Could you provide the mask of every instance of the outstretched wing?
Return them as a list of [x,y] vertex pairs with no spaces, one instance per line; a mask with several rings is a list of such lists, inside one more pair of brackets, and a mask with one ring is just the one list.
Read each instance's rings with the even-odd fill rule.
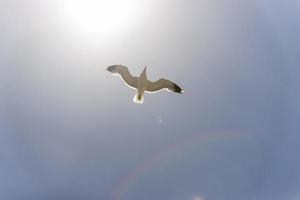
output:
[[183,90],[176,84],[171,81],[164,79],[159,79],[159,80],[154,82],[148,81],[147,85],[146,86],[146,92],[156,92],[161,90],[166,89],[169,91],[177,93],[183,93]]
[[108,67],[107,66],[107,70],[114,74],[115,75],[120,75],[121,77],[128,87],[134,88],[138,88],[137,87],[138,78],[134,76],[131,75],[127,67],[120,65],[112,65]]

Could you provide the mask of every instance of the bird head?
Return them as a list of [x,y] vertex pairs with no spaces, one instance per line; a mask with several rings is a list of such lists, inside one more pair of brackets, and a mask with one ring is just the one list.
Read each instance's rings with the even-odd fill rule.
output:
[[145,77],[147,76],[146,71],[147,67],[146,65],[143,71],[140,76],[141,78],[142,76]]

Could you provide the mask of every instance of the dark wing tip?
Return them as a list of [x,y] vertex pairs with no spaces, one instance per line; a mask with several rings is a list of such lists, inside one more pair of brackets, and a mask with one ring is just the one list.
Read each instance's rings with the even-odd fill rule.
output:
[[183,90],[176,84],[174,83],[173,82],[174,92],[178,93],[183,94]]
[[113,73],[115,68],[116,68],[117,65],[113,65],[109,66],[105,69],[108,71]]

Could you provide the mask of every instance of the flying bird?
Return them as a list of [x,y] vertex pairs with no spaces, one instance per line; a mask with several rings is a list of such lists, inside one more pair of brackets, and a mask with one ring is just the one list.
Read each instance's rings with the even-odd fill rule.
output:
[[167,90],[171,92],[173,92],[183,94],[183,90],[176,84],[169,80],[165,79],[160,79],[154,82],[151,81],[147,79],[147,71],[146,73],[147,66],[145,67],[143,71],[140,75],[139,77],[133,76],[130,73],[127,67],[120,65],[112,65],[107,67],[108,71],[115,75],[119,75],[123,80],[128,87],[132,89],[136,90],[136,94],[133,100],[136,103],[143,103],[144,96],[144,92],[151,93],[166,89]]

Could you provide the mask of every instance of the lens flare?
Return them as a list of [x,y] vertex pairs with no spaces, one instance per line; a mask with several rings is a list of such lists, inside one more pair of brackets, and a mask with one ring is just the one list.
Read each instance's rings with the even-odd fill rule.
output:
[[[161,151],[151,157],[147,159],[142,162],[125,177],[121,180],[120,185],[118,185],[111,195],[113,200],[121,200],[131,188],[133,188],[145,174],[150,173],[150,171],[159,166],[163,161],[168,160],[172,160],[172,159],[176,160],[176,157],[181,155],[180,152],[195,148],[199,146],[203,146],[207,143],[217,142],[215,141],[222,142],[230,141],[236,138],[243,137],[243,134],[238,134],[231,132],[224,131],[222,132],[213,133],[202,135],[198,135],[183,141],[179,141],[179,142],[169,146],[163,151]],[[200,196],[195,196],[193,200],[205,200]]]

